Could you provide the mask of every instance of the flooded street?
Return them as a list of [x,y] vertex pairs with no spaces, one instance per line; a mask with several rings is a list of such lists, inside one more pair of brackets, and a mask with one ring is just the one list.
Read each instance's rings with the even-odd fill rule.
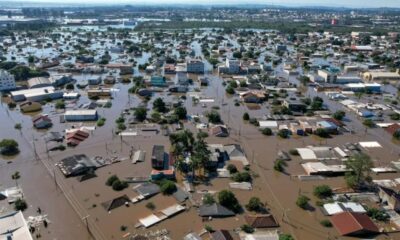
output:
[[[321,212],[320,201],[313,193],[315,186],[326,184],[336,191],[347,188],[344,178],[328,176],[314,179],[307,175],[302,165],[305,161],[297,154],[291,154],[281,173],[274,168],[279,152],[314,146],[342,147],[363,141],[377,141],[382,147],[363,149],[371,158],[376,167],[385,167],[399,160],[400,152],[398,145],[381,127],[367,128],[358,114],[314,87],[301,83],[299,79],[304,73],[302,67],[296,65],[298,71],[295,75],[285,72],[285,62],[295,50],[292,44],[285,56],[277,57],[278,53],[266,45],[276,45],[274,33],[258,31],[242,36],[243,32],[226,32],[214,29],[149,33],[118,28],[111,31],[104,27],[63,27],[52,32],[60,35],[57,40],[51,40],[49,33],[35,43],[32,37],[25,41],[21,35],[18,40],[24,47],[10,46],[5,60],[28,64],[27,55],[42,60],[66,53],[57,65],[46,70],[50,76],[69,72],[73,80],[72,89],[58,88],[62,91],[77,94],[78,98],[62,100],[63,107],[55,107],[61,103],[50,98],[40,102],[42,109],[28,114],[21,111],[21,103],[14,109],[9,107],[11,95],[3,96],[0,108],[0,139],[13,139],[18,142],[20,152],[12,157],[0,156],[0,189],[21,186],[28,206],[24,217],[35,216],[39,207],[50,221],[49,227],[36,229],[41,239],[90,240],[126,239],[137,234],[146,234],[166,229],[170,238],[178,240],[192,232],[202,233],[206,225],[215,229],[239,230],[246,223],[245,215],[250,213],[245,206],[252,197],[258,197],[279,223],[279,233],[287,233],[299,240],[354,239],[340,236],[335,228],[324,227],[320,222],[329,218]],[[158,183],[153,177],[153,145],[164,145],[168,164],[173,165],[172,147],[168,134],[181,131],[178,120],[171,124],[156,122],[154,115],[167,120],[180,103],[187,111],[180,123],[195,134],[209,131],[214,124],[209,124],[208,114],[217,110],[228,132],[227,137],[206,136],[205,141],[209,144],[237,144],[244,150],[252,180],[252,190],[230,189],[229,184],[233,179],[212,177],[203,182],[195,182],[195,189],[182,204],[174,196],[159,194],[146,199],[134,190],[140,182],[133,183],[135,178]],[[268,119],[284,101],[317,96],[323,100],[323,113],[307,115],[305,110],[300,117],[290,113],[291,119],[280,119],[279,124],[290,124],[298,120],[325,119],[320,116],[343,110],[346,114],[341,131],[326,138],[319,137],[315,134],[292,134],[286,139],[278,136],[279,128],[274,129],[271,136],[264,135],[257,124]],[[198,210],[205,192],[215,194],[226,189],[232,190],[244,210],[232,218],[201,218]],[[223,74],[224,65],[229,72],[229,60],[241,49],[248,51],[262,41],[253,59],[245,57],[248,68],[270,63],[266,57],[281,58],[279,62],[271,64],[273,70],[263,74]],[[104,164],[93,167],[92,172],[83,176],[65,176],[59,161],[80,154],[102,160]],[[75,145],[52,151],[46,137],[51,132],[57,132],[63,136],[82,128],[89,135]],[[140,227],[139,221],[175,204],[181,204],[186,208],[183,212],[167,218],[148,228]],[[95,109],[104,126],[97,121],[68,121],[65,117],[66,111]],[[182,73],[174,69],[193,57],[204,61],[203,74],[184,73],[183,80],[178,78]],[[48,117],[52,123],[51,129],[43,130],[34,129],[31,119],[38,115]],[[129,183],[127,188],[117,191],[105,184],[113,174]],[[243,96],[248,91],[263,91],[267,101],[246,103]],[[156,114],[153,105],[157,98],[162,99],[170,110]],[[301,194],[310,198],[309,207],[306,211],[296,205],[296,200]],[[145,153],[145,162],[132,163],[132,153],[139,150]],[[372,174],[373,180],[397,178],[400,174],[396,173]],[[141,123],[135,115],[136,108],[146,108],[147,120]],[[109,96],[89,97],[89,90],[109,91]],[[0,200],[0,213],[12,211],[14,206]],[[382,234],[375,239],[400,239],[400,233]],[[178,86],[180,80],[187,81],[182,92],[172,92],[170,87]],[[177,186],[183,189],[185,176],[177,170]],[[229,160],[241,171],[248,168],[241,161]],[[77,56],[84,57],[94,54],[93,61],[79,62]],[[163,65],[169,61],[174,73],[167,73]],[[232,95],[226,92],[233,82],[236,86]],[[267,85],[263,80],[277,80],[277,85]],[[387,86],[384,93],[394,93],[396,88]],[[140,97],[139,90],[148,90],[151,94]],[[166,75],[161,85],[153,79]],[[359,100],[369,103],[375,94]],[[11,175],[20,172],[20,179],[14,180]],[[89,84],[88,80],[99,79],[101,83]],[[249,114],[249,120],[243,120],[245,112]],[[39,46],[53,41],[53,46]],[[24,79],[19,85],[30,85]],[[123,68],[131,74],[121,74]],[[112,83],[102,83],[108,77]],[[77,168],[85,164],[77,163]],[[16,130],[17,123],[22,127]]]

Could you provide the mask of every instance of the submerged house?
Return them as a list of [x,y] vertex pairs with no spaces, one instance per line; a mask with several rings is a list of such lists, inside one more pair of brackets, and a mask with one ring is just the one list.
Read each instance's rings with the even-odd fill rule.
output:
[[235,213],[232,211],[221,205],[217,203],[212,203],[214,204],[207,205],[203,205],[199,207],[199,216],[204,217],[215,217],[219,218],[235,216]]
[[50,128],[52,126],[52,122],[51,119],[47,116],[43,115],[39,115],[32,118],[33,126],[37,129],[43,129]]

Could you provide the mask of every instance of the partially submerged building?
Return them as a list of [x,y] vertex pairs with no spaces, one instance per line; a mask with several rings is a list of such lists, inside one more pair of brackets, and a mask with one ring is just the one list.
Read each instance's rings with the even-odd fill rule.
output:
[[82,175],[89,172],[93,171],[97,168],[96,163],[89,158],[85,155],[83,154],[79,154],[81,155],[73,155],[69,157],[67,157],[58,162],[57,165],[66,177]]
[[68,121],[93,121],[97,120],[98,117],[97,110],[93,109],[90,109],[86,110],[67,110],[64,115],[65,120]]

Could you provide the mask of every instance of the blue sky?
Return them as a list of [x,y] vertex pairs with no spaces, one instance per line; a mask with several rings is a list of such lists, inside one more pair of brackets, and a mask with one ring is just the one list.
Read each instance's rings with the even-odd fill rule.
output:
[[12,0],[16,2],[20,1],[33,2],[73,3],[85,3],[89,4],[98,3],[106,4],[119,3],[141,4],[145,3],[150,4],[180,3],[187,4],[244,4],[248,3],[265,4],[281,5],[294,6],[323,6],[346,7],[357,7],[361,8],[370,7],[400,7],[400,0],[110,0],[66,0]]

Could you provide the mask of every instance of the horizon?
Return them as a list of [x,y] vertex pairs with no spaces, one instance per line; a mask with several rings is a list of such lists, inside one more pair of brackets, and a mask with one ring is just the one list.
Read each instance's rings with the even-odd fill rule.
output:
[[359,0],[337,0],[333,3],[329,0],[276,0],[249,0],[245,1],[235,0],[217,0],[213,1],[209,0],[198,0],[192,3],[184,0],[115,0],[111,3],[107,0],[86,0],[84,4],[79,0],[12,0],[14,1],[6,0],[0,0],[0,4],[3,3],[36,4],[63,5],[105,5],[109,6],[114,5],[128,4],[133,5],[150,5],[163,4],[172,5],[176,4],[183,5],[230,5],[228,6],[237,5],[270,5],[286,7],[323,7],[346,8],[400,8],[400,1],[394,0],[373,0],[368,2]]

